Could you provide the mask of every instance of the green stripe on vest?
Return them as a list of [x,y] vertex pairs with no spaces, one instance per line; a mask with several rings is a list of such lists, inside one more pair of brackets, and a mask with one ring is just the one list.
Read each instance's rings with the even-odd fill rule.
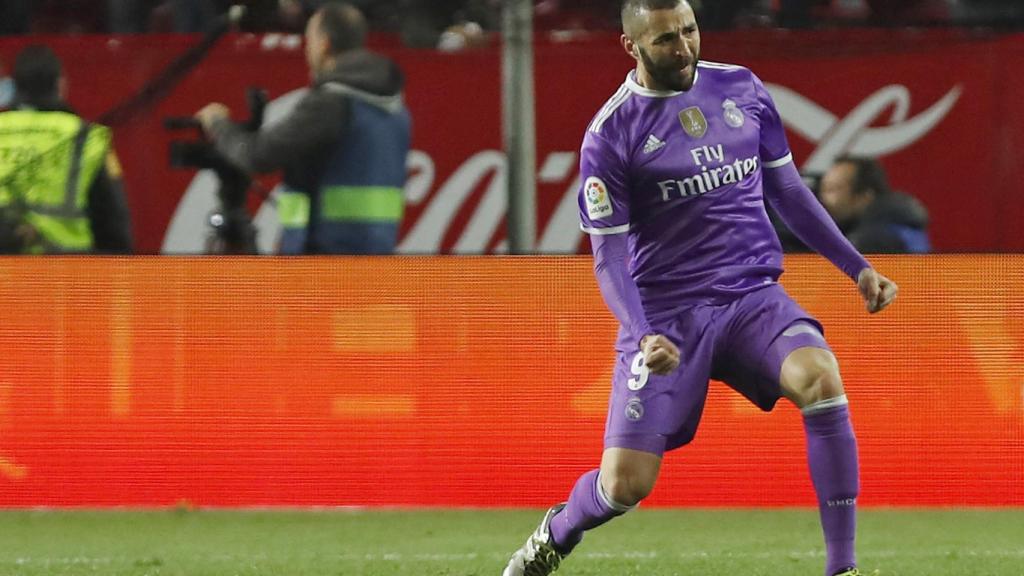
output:
[[48,216],[37,213],[27,213],[25,218],[50,246],[50,251],[69,252],[87,252],[91,250],[93,245],[93,238],[88,217],[69,218]]
[[303,228],[307,226],[310,218],[310,200],[307,194],[299,192],[279,192],[277,199],[276,206],[280,222],[284,228]]
[[[338,186],[324,188],[321,193],[321,217],[324,221],[345,222],[376,222],[389,223],[401,221],[404,209],[403,189],[395,187],[353,187]],[[308,195],[298,192],[280,192],[277,198],[277,210],[282,227],[293,229],[307,227],[310,217],[310,201]]]
[[322,189],[321,214],[324,220],[335,221],[384,222],[397,222],[401,220],[404,207],[402,189],[394,187],[330,187]]

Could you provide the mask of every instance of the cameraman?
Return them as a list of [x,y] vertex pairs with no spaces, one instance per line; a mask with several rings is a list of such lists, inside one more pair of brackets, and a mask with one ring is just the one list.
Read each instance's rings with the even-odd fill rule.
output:
[[361,12],[350,4],[330,2],[318,10],[307,23],[305,51],[312,78],[312,88],[288,117],[254,134],[229,121],[229,111],[223,104],[211,103],[196,114],[218,151],[250,172],[267,172],[283,168],[284,191],[277,198],[277,209],[283,229],[279,250],[282,254],[391,254],[394,250],[404,206],[403,191],[410,140],[410,118],[402,100],[403,74],[393,61],[364,49],[368,26]]
[[73,113],[65,101],[66,83],[58,57],[47,46],[33,45],[25,48],[17,55],[14,68],[15,98],[12,109],[0,114],[0,243],[4,252],[39,254],[84,253],[130,253],[132,249],[129,214],[121,182],[121,169],[111,146],[111,133],[108,128],[90,123]]

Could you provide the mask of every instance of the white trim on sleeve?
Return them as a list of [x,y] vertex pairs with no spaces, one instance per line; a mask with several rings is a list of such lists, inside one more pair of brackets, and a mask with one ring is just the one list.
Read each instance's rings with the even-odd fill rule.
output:
[[604,123],[628,98],[630,94],[629,90],[623,85],[605,104],[591,123],[587,130],[599,134]]
[[586,227],[581,222],[580,226],[581,230],[592,235],[613,235],[628,232],[630,225],[626,224],[618,226],[603,228]]
[[785,165],[793,161],[793,157],[791,151],[781,158],[771,161],[764,162],[763,165],[766,168],[777,168]]

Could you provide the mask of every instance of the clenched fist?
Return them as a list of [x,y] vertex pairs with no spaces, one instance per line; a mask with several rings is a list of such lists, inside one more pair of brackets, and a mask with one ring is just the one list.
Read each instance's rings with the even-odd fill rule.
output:
[[658,334],[652,334],[641,338],[641,350],[644,356],[645,364],[652,373],[660,375],[668,374],[677,368],[680,362],[680,353],[677,346],[665,336]]
[[877,272],[872,268],[866,268],[859,273],[857,285],[862,297],[865,301],[867,309],[870,313],[876,313],[888,306],[897,296],[899,289],[895,283]]

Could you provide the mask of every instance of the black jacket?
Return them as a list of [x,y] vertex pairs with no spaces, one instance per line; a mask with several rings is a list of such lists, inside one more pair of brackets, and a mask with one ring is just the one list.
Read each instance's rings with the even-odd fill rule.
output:
[[[860,253],[875,254],[923,253],[931,251],[930,241],[927,233],[928,213],[923,204],[913,197],[902,193],[892,192],[875,199],[860,218],[840,228],[841,230]],[[804,253],[810,251],[784,224],[774,213],[769,213],[785,253]]]
[[853,245],[862,253],[877,253],[887,254],[931,252],[931,248],[927,232],[928,212],[922,203],[915,198],[904,193],[892,192],[876,198],[855,223],[847,228],[846,234]]

